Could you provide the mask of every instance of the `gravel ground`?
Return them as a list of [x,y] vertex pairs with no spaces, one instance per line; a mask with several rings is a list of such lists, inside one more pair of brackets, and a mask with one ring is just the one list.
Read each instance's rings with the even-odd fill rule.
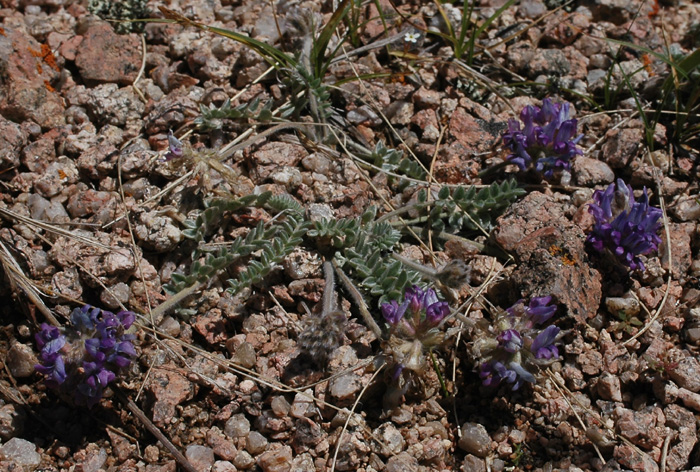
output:
[[[673,140],[674,121],[665,114],[652,131],[650,150],[636,100],[653,112],[670,66],[646,51],[690,53],[699,46],[700,5],[684,1],[526,0],[506,8],[479,38],[472,67],[459,66],[438,32],[448,30],[434,2],[379,0],[359,7],[357,38],[327,70],[333,127],[317,127],[309,110],[288,117],[297,125],[281,126],[221,118],[201,127],[201,107],[270,103],[274,112],[291,97],[284,70],[275,70],[255,51],[229,38],[176,23],[149,23],[143,34],[123,32],[136,24],[109,23],[89,13],[86,0],[0,0],[0,236],[4,303],[0,310],[0,470],[85,471],[444,471],[567,470],[700,471],[698,420],[700,413],[700,259],[698,142]],[[187,273],[193,248],[185,233],[210,197],[236,198],[265,191],[293,197],[311,217],[355,218],[375,204],[380,215],[413,202],[426,182],[409,186],[353,157],[348,141],[372,150],[380,141],[429,168],[436,184],[484,185],[514,177],[525,191],[497,220],[488,235],[468,234],[475,242],[402,239],[401,256],[424,263],[462,260],[470,273],[468,283],[443,293],[451,308],[473,301],[443,325],[446,336],[435,351],[435,363],[416,373],[419,380],[405,391],[393,387],[382,366],[392,352],[360,312],[347,287],[328,297],[339,321],[334,325],[324,299],[323,251],[307,238],[262,280],[232,296],[224,282],[244,272],[246,259],[204,284],[174,310],[153,310],[171,297],[163,290],[176,272]],[[87,303],[108,310],[134,310],[136,358],[92,408],[76,405],[71,392],[51,390],[35,370],[40,349],[34,338],[42,322],[66,327],[72,310]],[[483,386],[475,347],[479,325],[518,300],[543,295],[555,297],[559,357],[536,373],[537,382],[513,391],[508,384]],[[289,51],[303,51],[309,40],[303,28],[332,21],[332,1],[174,0],[148,3],[151,17],[161,17],[160,5],[204,24],[233,30]],[[592,253],[584,241],[596,222],[588,210],[595,190],[602,190],[621,177],[640,194],[646,186],[653,205],[666,210],[659,249],[642,257],[646,269],[630,272]],[[542,104],[545,97],[570,104],[582,137],[570,170],[549,181],[535,172],[502,165],[508,153],[501,135],[525,106]],[[253,207],[229,213],[207,236],[207,245],[224,244],[273,219],[267,211]],[[331,340],[311,356],[299,344],[309,329]],[[480,0],[473,14],[480,24],[496,13],[503,0]],[[170,130],[184,143],[184,159],[168,155],[179,148],[167,139]],[[374,320],[384,326],[377,299],[365,294]],[[462,6],[443,5],[447,18],[459,17]],[[234,146],[222,161],[214,152]]]

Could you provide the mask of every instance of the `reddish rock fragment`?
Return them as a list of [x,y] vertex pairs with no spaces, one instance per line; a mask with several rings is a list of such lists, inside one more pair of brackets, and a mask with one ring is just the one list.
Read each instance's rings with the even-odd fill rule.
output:
[[484,152],[491,149],[493,145],[501,139],[501,132],[505,124],[498,122],[488,122],[484,120],[476,118],[470,114],[462,107],[457,107],[450,120],[449,127],[449,131],[451,136],[466,148],[467,153],[471,153]]
[[[691,239],[690,235],[694,230],[694,225],[684,224],[670,223],[669,228],[671,245],[672,263],[670,268],[674,280],[680,280],[684,278],[692,262]],[[666,241],[666,234],[662,229],[661,233],[662,243],[658,249],[658,253],[661,258],[662,265],[667,271],[669,268],[668,251]]]
[[[53,66],[56,62],[51,61],[52,55],[43,55],[42,45],[29,35],[17,29],[5,27],[0,38],[0,113],[4,118],[19,122],[31,119],[43,128],[52,128],[65,124],[64,107],[61,97],[57,94],[51,85],[58,79],[59,73]],[[47,65],[45,58],[52,63]]]
[[148,386],[148,391],[153,397],[155,401],[152,408],[153,412],[153,421],[157,426],[162,427],[170,423],[176,412],[175,407],[184,401],[192,398],[195,392],[195,387],[187,378],[177,372],[160,368],[154,368]]
[[226,341],[227,337],[225,326],[225,321],[219,309],[213,309],[204,314],[197,316],[193,324],[193,328],[206,339],[208,343],[213,344]]
[[537,296],[553,296],[557,304],[566,308],[569,314],[581,323],[595,316],[601,300],[601,275],[587,264],[588,258],[584,249],[585,234],[564,213],[564,207],[554,197],[537,192],[532,192],[519,202],[511,206],[507,213],[498,219],[498,225],[492,235],[496,243],[505,250],[515,255],[520,263],[514,272],[511,281],[499,287],[494,287],[512,295],[514,290],[524,297]]
[[75,62],[83,79],[89,83],[118,83],[122,85],[131,84],[136,78],[141,61],[141,46],[138,36],[134,34],[126,35],[117,35],[109,24],[103,23],[96,23],[87,30],[82,43],[75,58]]
[[26,140],[26,134],[22,132],[20,126],[0,116],[0,168],[18,167],[20,163],[20,151]]
[[697,427],[695,417],[691,412],[678,405],[669,405],[663,410],[666,417],[666,426],[677,433],[668,452],[666,463],[667,470],[671,470],[675,471],[688,469],[690,465],[689,462],[690,455],[698,440],[697,435]]
[[627,166],[635,158],[642,147],[643,137],[643,132],[640,126],[634,128],[612,129],[606,133],[602,150],[603,160],[607,162],[610,167],[614,169],[621,169]]

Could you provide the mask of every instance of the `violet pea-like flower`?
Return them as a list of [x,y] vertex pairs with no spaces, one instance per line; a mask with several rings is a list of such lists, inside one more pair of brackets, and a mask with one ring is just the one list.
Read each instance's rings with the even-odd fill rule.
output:
[[499,334],[497,338],[500,347],[506,351],[510,353],[514,353],[519,351],[523,346],[523,339],[519,332],[513,329],[508,329]]
[[647,192],[645,187],[639,201],[635,201],[631,187],[619,178],[616,184],[612,184],[603,191],[596,191],[593,196],[594,203],[589,205],[589,212],[595,217],[595,226],[587,238],[587,244],[597,252],[604,252],[608,250],[621,263],[633,270],[644,270],[644,265],[639,256],[648,254],[658,249],[661,240],[657,233],[660,226],[661,210],[649,205]]
[[549,320],[553,316],[556,311],[557,307],[553,305],[549,305],[552,300],[552,296],[547,296],[543,297],[536,297],[532,298],[526,311],[528,316],[530,317],[535,324],[542,324]]
[[41,331],[36,336],[37,344],[41,350],[40,363],[34,368],[45,376],[45,382],[47,386],[61,390],[65,393],[74,394],[77,403],[92,406],[98,402],[108,384],[116,378],[117,372],[128,366],[137,354],[132,342],[136,336],[124,332],[134,323],[135,315],[131,312],[124,311],[117,314],[87,305],[73,310],[70,317],[72,324],[63,330],[43,323]]
[[570,103],[553,103],[549,98],[543,100],[542,107],[532,106],[527,106],[521,111],[520,120],[524,126],[521,131],[519,121],[512,119],[508,121],[508,130],[503,136],[503,143],[510,148],[511,153],[507,156],[507,160],[515,164],[522,170],[526,170],[535,159],[535,169],[547,178],[551,178],[556,170],[569,170],[571,161],[576,155],[583,154],[577,145],[583,135],[576,136],[577,120],[569,118],[570,108]]
[[551,325],[536,336],[530,348],[530,349],[534,354],[537,359],[549,359],[559,357],[559,353],[558,349],[554,344],[555,341],[560,331],[558,327]]
[[408,306],[408,302],[404,302],[400,306],[394,299],[389,302],[381,304],[381,311],[384,318],[390,325],[394,325],[398,324],[403,317]]

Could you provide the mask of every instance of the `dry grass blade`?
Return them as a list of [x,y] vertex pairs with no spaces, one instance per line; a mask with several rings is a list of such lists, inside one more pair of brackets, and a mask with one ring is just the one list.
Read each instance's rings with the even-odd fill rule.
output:
[[64,236],[81,242],[85,244],[109,250],[116,248],[105,245],[94,239],[81,235],[76,234],[72,232],[51,224],[18,214],[10,210],[0,208],[0,215],[13,222],[20,222],[36,228],[42,229],[46,231],[60,236]]
[[29,300],[44,316],[48,322],[54,326],[60,326],[60,324],[51,311],[42,300],[42,296],[48,296],[42,293],[35,283],[25,275],[20,266],[4,243],[0,241],[0,246],[2,246],[2,251],[0,251],[0,262],[2,265],[6,276],[14,293],[23,292]]

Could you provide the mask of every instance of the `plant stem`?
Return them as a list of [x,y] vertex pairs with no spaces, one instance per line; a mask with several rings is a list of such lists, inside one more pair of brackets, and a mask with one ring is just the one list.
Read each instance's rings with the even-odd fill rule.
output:
[[442,375],[432,350],[430,350],[429,353],[435,371],[438,377],[444,396],[447,398],[451,397],[448,391]]

